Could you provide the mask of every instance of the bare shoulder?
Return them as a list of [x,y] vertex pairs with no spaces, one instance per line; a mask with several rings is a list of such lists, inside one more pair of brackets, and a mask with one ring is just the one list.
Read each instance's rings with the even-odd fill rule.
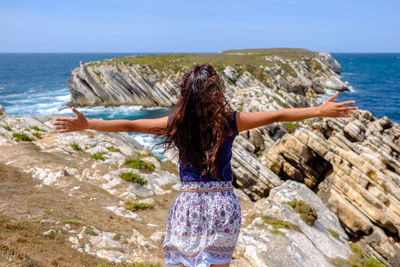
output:
[[236,114],[236,121],[237,127],[239,132],[255,128],[269,124],[274,122],[277,121],[277,113],[274,111],[249,112],[241,112],[237,111]]

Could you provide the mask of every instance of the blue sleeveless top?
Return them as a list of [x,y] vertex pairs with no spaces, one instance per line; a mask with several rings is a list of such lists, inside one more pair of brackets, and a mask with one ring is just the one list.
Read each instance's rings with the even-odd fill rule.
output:
[[[221,144],[218,151],[216,161],[218,166],[221,171],[221,181],[232,181],[231,156],[232,158],[232,145],[235,138],[238,134],[238,130],[236,122],[236,115],[237,111],[233,111],[233,119],[228,118],[228,126],[233,128],[233,135],[229,136],[226,136],[224,140]],[[218,178],[212,176],[207,174],[200,178],[201,170],[200,168],[193,168],[188,166],[184,167],[183,163],[179,160],[179,169],[181,182],[186,182],[209,181],[219,181]],[[170,113],[168,120],[168,124],[172,117]]]

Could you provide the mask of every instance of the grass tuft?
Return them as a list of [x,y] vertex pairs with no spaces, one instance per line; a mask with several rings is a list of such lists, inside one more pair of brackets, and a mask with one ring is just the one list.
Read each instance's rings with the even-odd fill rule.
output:
[[317,213],[315,209],[311,206],[302,200],[293,199],[292,201],[286,202],[283,204],[287,204],[291,206],[296,212],[300,214],[300,216],[304,222],[310,226],[312,226],[317,219]]
[[12,130],[10,126],[6,125],[7,126],[3,126],[3,128],[9,131],[11,131]]
[[91,158],[97,160],[103,160],[103,162],[106,158],[105,159],[104,155],[108,155],[108,153],[106,152],[95,152],[97,153],[91,154]]
[[70,144],[70,145],[73,150],[77,150],[82,151],[81,147],[79,146],[80,145],[74,142]]
[[19,142],[20,141],[32,141],[34,140],[27,135],[28,134],[22,133],[14,133],[12,134],[15,139],[15,141]]
[[154,205],[146,203],[141,203],[130,201],[126,201],[125,204],[125,209],[133,211],[135,210],[142,209],[152,209]]
[[124,172],[119,175],[119,176],[124,180],[128,182],[138,183],[142,185],[144,185],[148,183],[148,181],[146,179],[142,178],[137,174],[132,172]]
[[283,220],[275,218],[266,215],[261,217],[264,221],[264,222],[273,226],[275,230],[276,229],[283,228],[294,230],[300,232],[301,232],[300,228],[296,225],[290,222]]
[[93,236],[97,236],[98,235],[94,230],[94,229],[90,227],[86,227],[84,231],[85,233]]
[[139,158],[129,158],[128,160],[127,158],[123,164],[123,166],[125,166],[131,168],[143,170],[148,172],[152,172],[155,170],[155,166],[151,163],[144,161]]
[[119,149],[115,147],[113,146],[115,145],[110,145],[112,146],[107,147],[108,150],[112,152],[121,152],[120,149]]
[[339,236],[339,234],[335,231],[329,228],[327,228],[327,232],[328,230],[332,236],[336,238],[340,237]]
[[46,132],[46,130],[44,129],[42,129],[37,126],[31,126],[30,128],[34,130],[39,131]]
[[354,254],[349,257],[348,259],[344,259],[340,257],[329,258],[329,261],[334,265],[340,267],[345,267],[349,266],[354,267],[387,267],[386,265],[373,258],[370,257],[366,258],[363,251],[358,245],[353,243],[350,241],[348,244],[351,250]]

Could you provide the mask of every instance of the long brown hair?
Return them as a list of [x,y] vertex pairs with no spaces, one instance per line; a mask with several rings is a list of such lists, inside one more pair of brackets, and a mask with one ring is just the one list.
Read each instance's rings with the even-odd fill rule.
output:
[[232,118],[232,109],[224,94],[224,90],[219,75],[210,64],[205,64],[201,65],[195,65],[185,72],[178,86],[179,96],[177,103],[173,106],[171,111],[172,117],[166,128],[160,129],[158,131],[165,140],[152,146],[165,145],[165,149],[162,153],[170,149],[173,144],[179,148],[179,159],[185,166],[196,167],[202,169],[200,178],[207,174],[221,180],[221,174],[216,161],[218,150],[226,135],[232,135],[232,129],[228,127],[228,123],[227,118]]

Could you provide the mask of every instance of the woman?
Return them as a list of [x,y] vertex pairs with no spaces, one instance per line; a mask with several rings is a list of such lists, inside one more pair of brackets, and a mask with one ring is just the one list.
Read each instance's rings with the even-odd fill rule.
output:
[[158,144],[166,144],[166,151],[173,143],[178,148],[181,184],[179,193],[170,206],[163,248],[167,265],[199,266],[229,266],[238,237],[241,225],[241,207],[232,185],[232,172],[230,163],[232,143],[239,132],[276,122],[289,121],[296,121],[319,116],[334,117],[350,117],[358,107],[342,107],[346,105],[355,103],[355,101],[333,102],[339,92],[328,98],[323,105],[316,107],[286,109],[258,112],[241,112],[233,111],[224,96],[220,78],[210,64],[192,67],[184,74],[179,85],[180,95],[169,116],[155,119],[120,120],[103,120],[87,119],[73,107],[72,111],[78,116],[74,118],[56,118],[57,129],[60,133],[90,129],[117,132],[123,131],[155,134],[166,139]]

